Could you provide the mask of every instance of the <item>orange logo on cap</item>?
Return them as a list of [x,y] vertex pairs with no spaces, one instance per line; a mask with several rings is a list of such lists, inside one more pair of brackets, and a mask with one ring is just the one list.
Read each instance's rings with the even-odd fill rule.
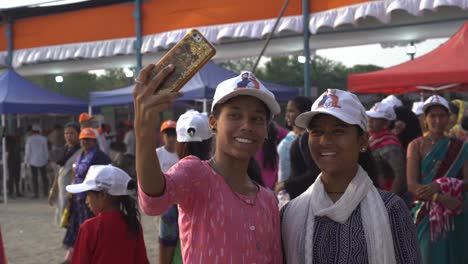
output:
[[331,108],[329,107],[341,108],[341,106],[337,103],[339,102],[339,98],[336,94],[336,90],[334,89],[328,89],[327,93],[326,94],[325,93],[323,97],[316,108],[316,109],[321,108]]
[[79,137],[79,139],[83,139],[87,138],[96,139],[96,135],[93,129],[91,128],[85,128],[81,130]]

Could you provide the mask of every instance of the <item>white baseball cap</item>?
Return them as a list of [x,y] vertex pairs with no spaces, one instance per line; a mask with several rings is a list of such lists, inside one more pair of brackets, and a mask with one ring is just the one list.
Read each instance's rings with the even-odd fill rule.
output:
[[230,79],[228,79],[220,83],[217,87],[213,98],[212,109],[213,110],[216,104],[223,103],[232,98],[237,96],[244,95],[252,96],[264,102],[269,109],[272,116],[280,113],[281,110],[279,105],[275,98],[274,94],[267,89],[259,80],[257,80],[253,73],[247,71],[243,71],[240,75]]
[[424,114],[426,111],[430,106],[439,105],[445,108],[450,112],[449,105],[448,101],[444,98],[438,95],[432,95],[431,97],[427,98],[424,102],[422,110],[423,110]]
[[401,100],[399,99],[394,95],[389,95],[380,102],[382,102],[391,105],[392,107],[396,107],[403,106],[403,104]]
[[199,112],[195,110],[189,110],[181,115],[177,121],[176,127],[177,139],[178,142],[200,142],[208,139],[212,137],[213,135],[209,125],[208,116]]
[[90,191],[104,191],[111,195],[115,196],[119,196],[128,195],[127,186],[131,178],[127,173],[119,168],[115,167],[111,165],[92,165],[89,169],[83,182],[84,183],[68,185],[66,187],[67,192],[72,193],[80,193]]
[[39,124],[33,124],[31,128],[33,132],[34,131],[40,132],[41,130],[41,128]]
[[367,116],[371,117],[372,118],[382,118],[391,121],[396,119],[396,114],[394,110],[393,106],[386,103],[380,102],[378,102],[374,104],[374,105],[370,110],[366,111]]
[[423,102],[417,101],[419,102],[413,102],[412,108],[412,112],[416,115],[418,116],[424,114],[423,108],[424,102]]
[[367,131],[367,118],[365,109],[357,97],[357,96],[349,92],[337,89],[329,89],[319,97],[313,104],[310,111],[301,114],[296,118],[295,123],[298,127],[307,128],[311,120],[315,115],[323,113],[324,114],[328,114],[333,116],[348,124],[360,126],[362,130]]

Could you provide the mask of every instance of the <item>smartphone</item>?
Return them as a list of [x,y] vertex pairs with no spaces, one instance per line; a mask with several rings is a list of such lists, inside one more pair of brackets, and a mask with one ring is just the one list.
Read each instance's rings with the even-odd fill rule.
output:
[[162,94],[179,91],[216,53],[216,51],[212,44],[196,29],[192,29],[174,46],[167,52],[155,66],[150,79],[151,80],[155,77],[157,73],[170,64],[174,64],[175,68],[174,72],[168,76],[161,86],[155,91],[155,94]]

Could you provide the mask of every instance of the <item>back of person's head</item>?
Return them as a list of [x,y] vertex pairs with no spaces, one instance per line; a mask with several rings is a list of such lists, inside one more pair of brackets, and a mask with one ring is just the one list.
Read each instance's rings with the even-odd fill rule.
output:
[[91,165],[83,182],[79,184],[74,184],[66,186],[67,193],[81,193],[91,191],[102,192],[112,197],[112,199],[118,207],[132,234],[132,235],[137,236],[141,229],[139,212],[136,206],[136,202],[130,195],[130,190],[136,189],[136,184],[126,172],[121,169],[111,165]]
[[206,160],[210,158],[211,152],[213,134],[209,124],[207,115],[194,110],[189,110],[180,116],[176,124],[177,140],[176,151],[180,159],[190,155],[196,156],[202,160]]
[[303,96],[298,96],[294,98],[291,101],[296,107],[299,111],[301,113],[305,112],[310,110],[311,107],[313,102],[312,101],[310,98]]
[[402,121],[405,125],[405,129],[399,134],[397,136],[405,151],[409,143],[416,138],[422,136],[422,130],[420,125],[419,120],[415,113],[407,107],[403,106],[399,107],[396,107],[395,110],[397,120]]

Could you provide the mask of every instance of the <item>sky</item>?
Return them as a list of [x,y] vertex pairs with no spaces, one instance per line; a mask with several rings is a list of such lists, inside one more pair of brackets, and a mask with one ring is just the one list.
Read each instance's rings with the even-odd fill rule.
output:
[[[348,47],[318,50],[316,54],[325,57],[329,59],[343,63],[346,67],[351,67],[358,64],[372,64],[386,68],[392,66],[397,65],[410,60],[410,56],[406,54],[406,47],[383,48],[378,44],[372,44],[370,45],[364,45]],[[416,50],[415,58],[419,57],[431,51],[447,41],[449,38],[439,38],[437,39],[431,39],[415,44]]]

